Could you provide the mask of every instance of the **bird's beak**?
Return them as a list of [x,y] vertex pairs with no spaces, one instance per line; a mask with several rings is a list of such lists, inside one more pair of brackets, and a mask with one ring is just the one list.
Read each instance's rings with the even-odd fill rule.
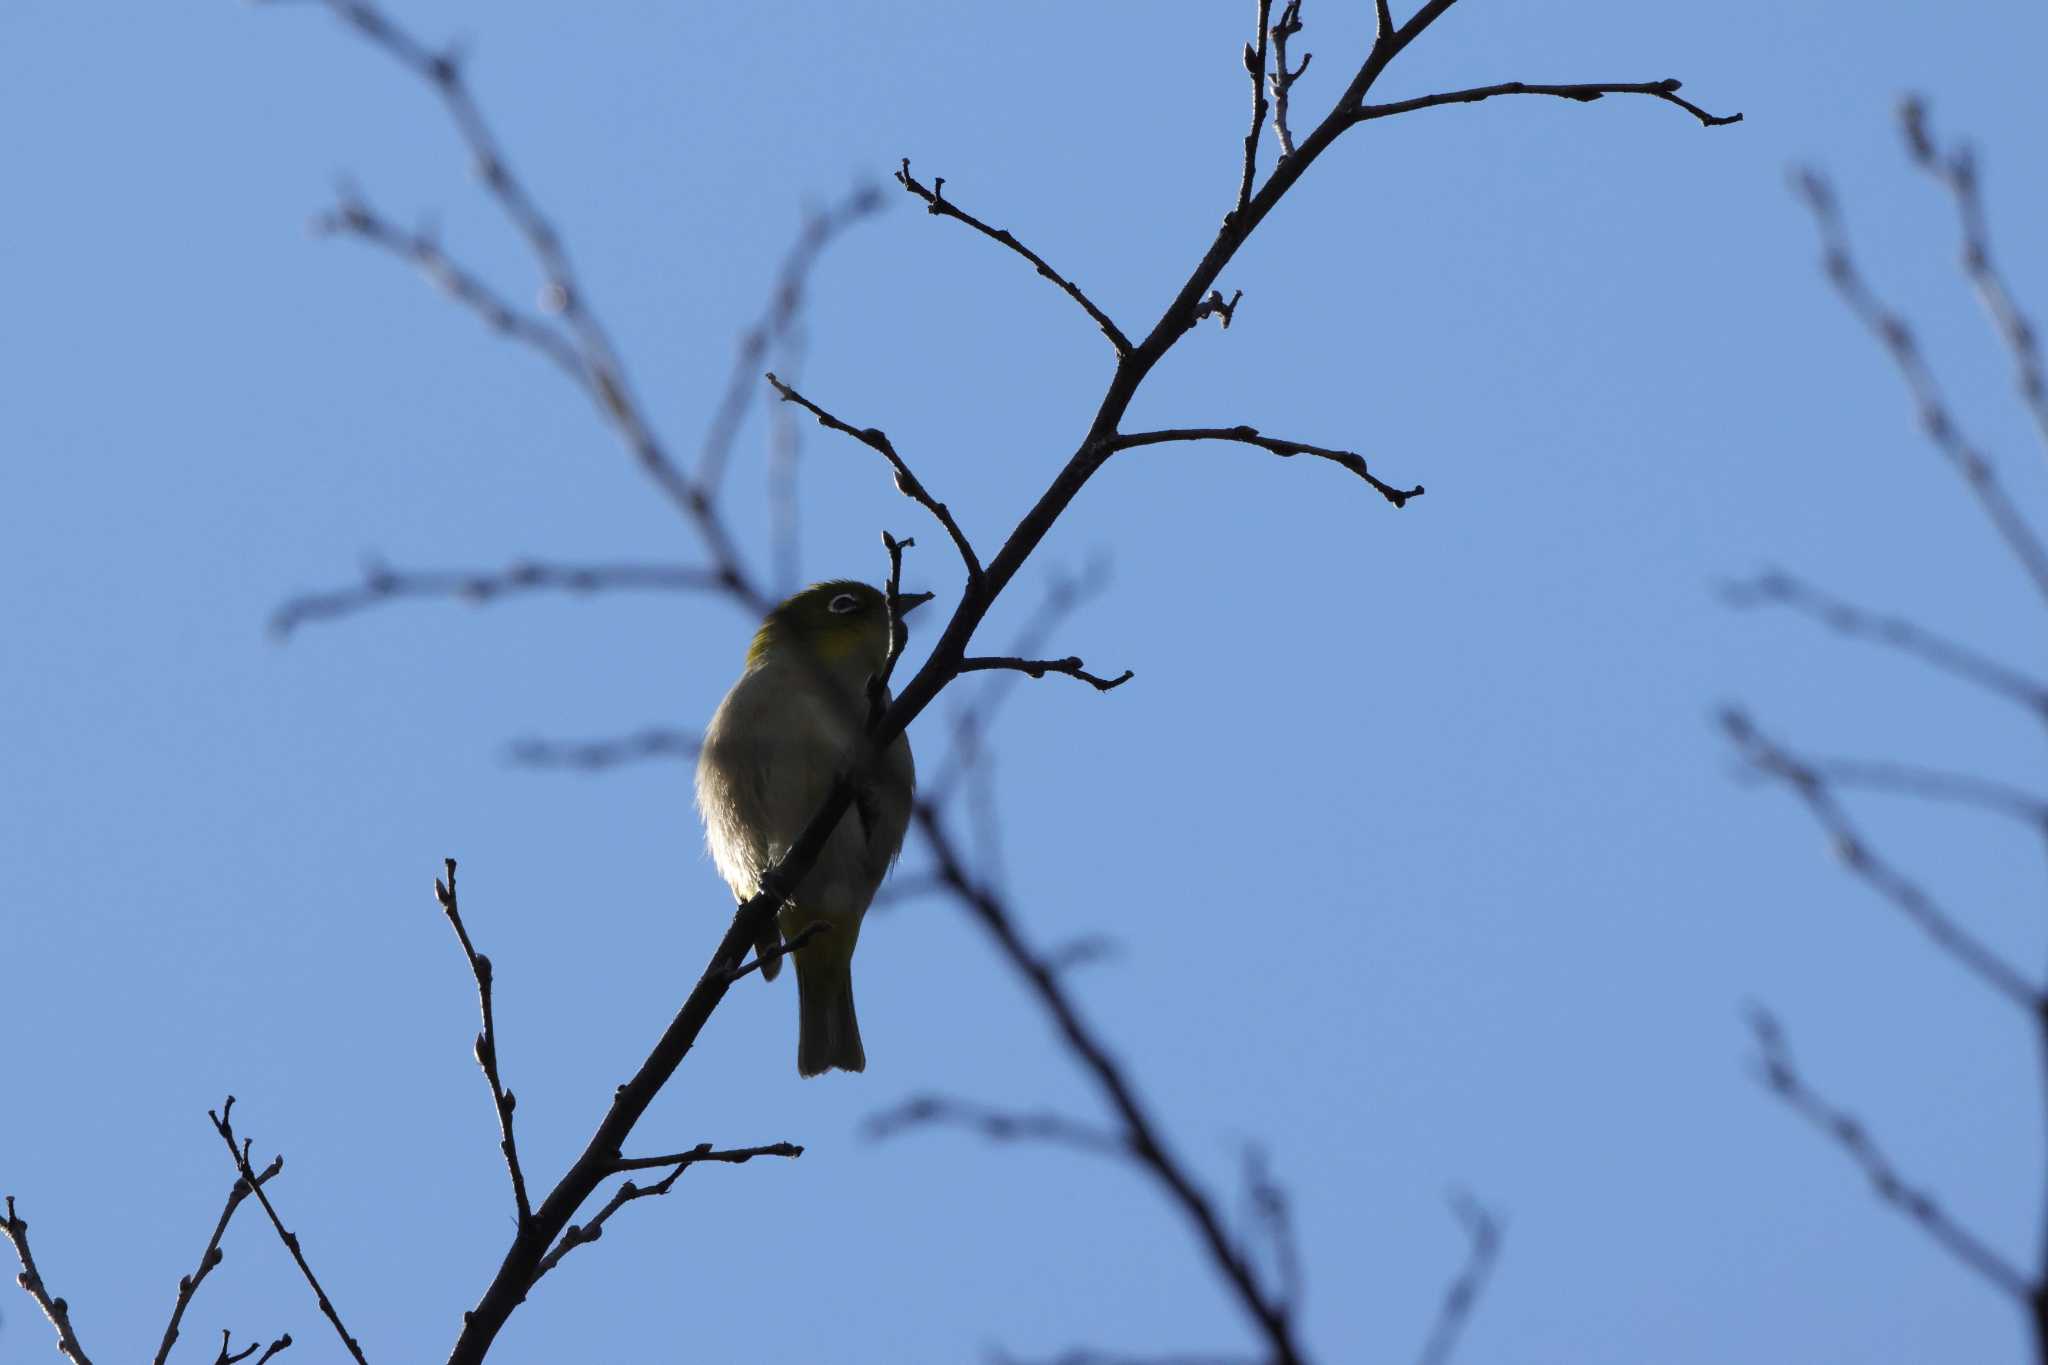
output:
[[923,593],[899,594],[893,599],[893,609],[897,620],[906,617],[918,607],[933,599],[935,594],[928,592]]

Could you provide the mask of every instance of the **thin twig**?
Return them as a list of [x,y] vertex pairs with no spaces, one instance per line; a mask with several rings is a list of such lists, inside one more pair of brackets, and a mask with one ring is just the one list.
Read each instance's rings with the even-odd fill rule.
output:
[[[174,1307],[154,1359],[154,1365],[164,1365],[178,1337],[182,1318],[199,1285],[224,1257],[220,1244],[233,1215],[250,1192],[250,1185],[238,1175],[226,1200],[225,1205],[194,1272],[180,1279]],[[257,1176],[257,1183],[267,1182],[282,1170],[281,1156]]]
[[1127,669],[1116,678],[1104,678],[1086,671],[1080,658],[1071,656],[1063,659],[1031,659],[995,656],[976,656],[962,659],[957,667],[961,673],[989,670],[1010,670],[1025,674],[1035,679],[1043,679],[1048,673],[1072,677],[1085,682],[1100,692],[1106,692],[1122,685],[1134,678],[1134,671]]
[[831,922],[816,919],[793,936],[771,946],[757,949],[756,956],[731,971],[729,980],[735,982],[794,952],[822,933],[831,931]]
[[1294,145],[1289,124],[1289,104],[1292,87],[1305,74],[1313,55],[1305,52],[1298,66],[1290,70],[1288,65],[1287,44],[1303,27],[1300,12],[1302,0],[1288,0],[1279,18],[1270,28],[1273,54],[1269,77],[1273,99],[1273,122],[1282,160],[1294,153]]
[[915,1128],[942,1126],[964,1127],[996,1142],[1030,1141],[1070,1147],[1099,1155],[1127,1158],[1133,1155],[1129,1144],[1115,1133],[1052,1112],[1012,1112],[944,1096],[928,1095],[914,1097],[869,1117],[863,1124],[864,1134],[872,1139],[886,1139]]
[[707,1142],[687,1151],[647,1157],[621,1158],[615,1164],[615,1170],[621,1172],[643,1169],[683,1166],[703,1162],[742,1164],[757,1157],[770,1156],[794,1159],[803,1155],[805,1149],[800,1145],[788,1141],[740,1149],[714,1149]]
[[1240,182],[1233,214],[1243,214],[1249,206],[1256,177],[1257,151],[1267,112],[1267,72],[1270,64],[1269,55],[1271,0],[1256,0],[1255,42],[1246,42],[1242,54],[1243,65],[1252,85],[1252,118],[1245,140]]
[[1862,276],[1850,252],[1844,223],[1831,187],[1819,173],[1806,169],[1793,177],[1795,192],[1810,210],[1822,242],[1825,274],[1851,312],[1884,347],[1915,405],[1922,431],[1963,481],[2006,546],[2043,598],[2048,598],[2048,552],[2003,485],[1988,457],[1971,444],[1947,406],[1946,398],[1908,324],[1877,297]]
[[1465,1193],[1455,1192],[1451,1199],[1452,1211],[1466,1231],[1470,1247],[1467,1261],[1446,1290],[1440,1309],[1419,1359],[1421,1365],[1445,1365],[1450,1359],[1497,1261],[1501,1237],[1500,1223],[1491,1213]]
[[1404,507],[1409,500],[1424,495],[1423,486],[1402,489],[1386,483],[1372,474],[1364,458],[1354,452],[1322,447],[1262,435],[1255,427],[1240,425],[1226,428],[1190,428],[1116,434],[1103,443],[1107,453],[1155,444],[1215,440],[1249,444],[1284,458],[1305,454],[1333,462],[1367,482],[1396,508]]
[[995,228],[959,208],[943,196],[944,177],[937,177],[929,188],[910,175],[908,158],[903,158],[895,178],[906,190],[925,202],[929,214],[956,219],[1028,260],[1041,276],[1055,284],[1086,312],[1109,340],[1119,358],[1126,356],[1132,349],[1130,341],[1117,325],[1075,284],[1052,267],[1038,254],[1025,246],[1008,230]]
[[1930,800],[1975,806],[2012,816],[2040,830],[2048,830],[2048,800],[2013,785],[1978,776],[1889,761],[1827,759],[1809,761],[1812,770],[1833,786],[1858,788],[1908,795]]
[[1762,1081],[1786,1104],[1835,1143],[1865,1174],[1879,1198],[1906,1216],[1959,1261],[1995,1287],[2023,1304],[2029,1304],[2033,1290],[2029,1277],[1957,1221],[1927,1192],[1909,1183],[1875,1143],[1862,1123],[1847,1111],[1836,1107],[1810,1088],[1795,1067],[1780,1024],[1768,1010],[1752,1006],[1748,1020],[1761,1053]]
[[[766,1147],[719,1152],[704,1144],[690,1152],[648,1160],[653,1164],[674,1166],[663,1179],[651,1186],[641,1186],[630,1180],[623,1182],[596,1215],[584,1224],[568,1224],[553,1247],[536,1263],[528,1286],[535,1284],[575,1248],[599,1240],[610,1217],[626,1204],[642,1198],[665,1196],[684,1172],[692,1166],[708,1161],[740,1163],[762,1155],[792,1157],[801,1156],[803,1148],[783,1142]],[[636,1168],[645,1163],[615,1159],[611,1164],[613,1172]]]
[[618,590],[695,591],[723,590],[728,586],[719,571],[689,566],[642,563],[572,564],[519,560],[503,571],[399,571],[373,560],[364,566],[362,582],[355,587],[295,597],[278,606],[268,626],[272,634],[283,639],[305,624],[342,618],[396,599],[452,599],[483,606],[509,596],[552,591],[579,594]]
[[1993,949],[1967,931],[1919,885],[1905,876],[1872,849],[1833,795],[1829,782],[1819,771],[1762,735],[1744,713],[1731,709],[1721,715],[1723,730],[1759,772],[1782,781],[1799,797],[1829,837],[1835,853],[1850,870],[1921,929],[1939,947],[1995,991],[2033,1016],[2043,1005],[2042,992]]
[[617,739],[572,742],[530,739],[515,742],[509,750],[511,761],[524,766],[580,769],[588,771],[604,770],[629,762],[652,758],[695,758],[701,747],[701,737],[691,732],[651,727]]
[[770,372],[765,377],[783,401],[797,404],[812,414],[821,425],[852,437],[882,455],[894,470],[896,489],[931,513],[947,532],[967,569],[970,583],[978,583],[983,574],[981,561],[947,507],[934,498],[896,451],[886,434],[877,428],[856,428],[823,409]]
[[28,1222],[17,1215],[14,1195],[5,1198],[6,1216],[0,1222],[0,1233],[8,1238],[22,1267],[16,1278],[19,1285],[32,1298],[56,1332],[59,1352],[77,1365],[92,1365],[75,1334],[70,1318],[68,1302],[62,1297],[50,1295],[35,1263],[27,1238]]
[[2048,721],[2048,687],[2016,668],[1993,659],[1898,616],[1884,616],[1833,596],[1781,572],[1769,571],[1748,582],[1727,585],[1721,595],[1730,606],[1783,605],[1793,608],[1847,637],[1874,641],[1919,659],[1947,673],[2016,702]]
[[445,879],[436,879],[435,895],[463,950],[477,987],[482,1027],[475,1040],[473,1052],[488,1082],[501,1133],[501,1153],[508,1169],[519,1227],[524,1228],[533,1218],[525,1178],[518,1155],[514,1133],[515,1094],[501,1084],[493,1008],[493,965],[488,957],[476,951],[460,915],[456,878],[457,864],[454,858],[445,858]]
[[1959,214],[1963,239],[1962,266],[2013,359],[2018,390],[2043,441],[2048,447],[2048,376],[2044,376],[2038,333],[1994,262],[1975,156],[1966,145],[1944,153],[1929,127],[1925,100],[1910,96],[1900,108],[1902,130],[1913,161],[1950,191]]
[[260,1349],[264,1353],[256,1360],[256,1365],[262,1365],[292,1345],[292,1339],[288,1333],[271,1342],[266,1349],[259,1339],[238,1352],[231,1352],[229,1331],[222,1329],[222,1345],[213,1365],[236,1365],[254,1355]]
[[[250,1186],[277,1234],[315,1295],[317,1303],[357,1365],[368,1365],[360,1345],[344,1326],[335,1308],[304,1255],[298,1236],[287,1229],[268,1197],[251,1166],[248,1141],[237,1142],[231,1123],[231,1112],[236,1098],[229,1094],[219,1114],[209,1110],[208,1115],[228,1148],[241,1176]],[[281,1167],[282,1157],[272,1163],[272,1168]]]
[[1676,94],[1682,83],[1674,78],[1654,82],[1579,84],[1539,84],[1516,81],[1429,95],[1383,104],[1358,106],[1351,115],[1354,122],[1364,122],[1423,109],[1482,101],[1500,96],[1527,95],[1556,97],[1579,102],[1594,102],[1608,95],[1643,95],[1658,98],[1688,112],[1707,128],[1743,122],[1744,114],[1714,115]]

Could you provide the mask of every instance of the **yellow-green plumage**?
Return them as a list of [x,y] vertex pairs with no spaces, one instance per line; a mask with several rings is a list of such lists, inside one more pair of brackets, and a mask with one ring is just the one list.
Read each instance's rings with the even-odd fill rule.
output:
[[[867,682],[886,662],[889,620],[883,593],[865,584],[841,580],[814,585],[779,605],[762,624],[748,651],[745,672],[723,700],[707,729],[697,771],[697,797],[714,863],[739,900],[756,891],[761,874],[793,844],[851,758],[867,714]],[[807,1077],[829,1069],[864,1070],[865,1060],[853,1003],[850,968],[863,916],[901,846],[911,814],[914,771],[907,739],[893,741],[866,787],[835,828],[817,861],[756,946],[769,951],[820,919],[830,927],[794,952],[800,1015],[798,1070]],[[767,961],[762,976],[775,978],[780,959]]]

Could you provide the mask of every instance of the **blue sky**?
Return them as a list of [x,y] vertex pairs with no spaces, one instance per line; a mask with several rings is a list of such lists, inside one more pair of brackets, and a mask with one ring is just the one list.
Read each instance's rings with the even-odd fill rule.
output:
[[[1137,680],[1108,697],[1055,678],[1014,691],[995,740],[1005,882],[1038,941],[1107,932],[1125,948],[1075,986],[1189,1159],[1233,1207],[1241,1147],[1256,1140],[1295,1194],[1307,1272],[1304,1335],[1324,1360],[1410,1359],[1464,1250],[1445,1192],[1467,1187],[1507,1221],[1505,1254],[1460,1355],[1471,1362],[2026,1359],[2018,1315],[1900,1218],[1755,1083],[1743,1003],[1777,1008],[1805,1072],[1993,1245],[2031,1267],[2042,1155],[2036,1061],[2021,1022],[1843,874],[1789,796],[1742,781],[1711,714],[1732,699],[1800,747],[2039,778],[2042,739],[2022,712],[1782,614],[1729,612],[1714,590],[1769,563],[2039,668],[2027,587],[1922,440],[1884,359],[1827,292],[1785,168],[1811,160],[1835,176],[1866,273],[1913,321],[1965,420],[2031,509],[2048,490],[2001,352],[1957,274],[1950,206],[1904,163],[1891,115],[1902,90],[1929,93],[1938,127],[1979,140],[2006,265],[2024,299],[2048,301],[2047,267],[2021,230],[2048,209],[2035,161],[2045,19],[2023,7],[1467,3],[1387,76],[1386,98],[1491,82],[1685,79],[1688,96],[1747,121],[1713,131],[1652,100],[1500,101],[1374,123],[1346,135],[1226,271],[1238,321],[1192,333],[1144,389],[1134,425],[1232,424],[1354,449],[1429,495],[1397,513],[1335,468],[1225,446],[1120,455],[1059,525],[987,629],[1004,642],[1057,573],[1106,557],[1113,577],[1054,644]],[[750,624],[725,603],[668,595],[395,606],[276,643],[263,624],[289,594],[349,583],[367,553],[408,569],[696,556],[693,542],[556,372],[485,332],[390,259],[303,231],[342,178],[524,300],[536,281],[427,92],[312,6],[100,6],[17,0],[0,15],[1,251],[11,268],[0,427],[0,962],[11,1024],[0,1176],[99,1359],[150,1351],[232,1175],[204,1113],[230,1091],[259,1155],[287,1154],[276,1197],[373,1360],[432,1359],[489,1276],[510,1228],[465,971],[430,892],[443,856],[461,859],[466,917],[498,969],[501,1042],[530,1171],[551,1180],[697,975],[728,914],[675,762],[574,777],[509,765],[510,741],[701,724],[738,670]],[[1100,336],[1024,265],[886,186],[899,157],[1055,261],[1133,331],[1145,329],[1207,243],[1236,183],[1250,5],[701,7],[433,4],[396,11],[428,39],[463,38],[479,98],[561,228],[667,439],[690,452],[805,207],[881,182],[889,210],[833,246],[814,281],[804,388],[851,420],[880,426],[990,550],[1082,432],[1109,367]],[[642,1129],[647,1149],[801,1141],[800,1162],[694,1171],[567,1261],[511,1323],[501,1359],[944,1360],[1065,1348],[1248,1350],[1252,1338],[1168,1207],[1125,1168],[941,1131],[868,1142],[864,1117],[919,1091],[1093,1116],[1093,1098],[976,929],[943,900],[914,899],[871,918],[857,968],[869,1072],[798,1082],[789,981],[737,989]],[[1939,809],[1867,802],[1857,814],[1977,932],[2031,970],[2043,959],[2038,851],[2025,831]],[[860,446],[812,433],[801,458],[805,572],[876,576],[878,529],[918,535],[909,580],[950,593],[943,541]],[[182,1343],[293,1331],[295,1361],[341,1358],[275,1241],[245,1212]],[[1309,2],[1301,126],[1363,52],[1370,6]],[[767,427],[756,407],[731,480],[734,524],[760,550]],[[23,1297],[0,1303],[0,1361],[51,1358],[46,1328]],[[947,701],[912,732],[935,758]]]

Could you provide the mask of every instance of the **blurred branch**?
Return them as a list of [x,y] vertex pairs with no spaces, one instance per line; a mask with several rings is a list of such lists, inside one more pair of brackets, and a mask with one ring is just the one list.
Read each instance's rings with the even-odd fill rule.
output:
[[297,596],[281,604],[271,616],[270,631],[281,639],[307,623],[342,618],[396,599],[455,599],[482,606],[507,596],[552,591],[579,594],[618,590],[711,591],[728,588],[719,572],[690,566],[628,563],[577,565],[522,560],[499,572],[434,571],[416,572],[396,571],[374,561],[365,566],[362,583],[354,588]]
[[1977,1236],[1960,1225],[1931,1195],[1907,1182],[1872,1139],[1860,1121],[1813,1091],[1794,1066],[1781,1026],[1768,1010],[1753,1006],[1748,1020],[1761,1053],[1762,1079],[1772,1092],[1814,1127],[1831,1139],[1865,1174],[1879,1198],[1905,1215],[1954,1257],[1998,1289],[2024,1304],[2031,1304],[2035,1291],[2029,1279]]
[[886,1139],[916,1128],[947,1126],[965,1128],[995,1142],[1031,1141],[1070,1147],[1100,1155],[1123,1157],[1132,1155],[1127,1143],[1115,1134],[1074,1119],[1050,1112],[1012,1112],[944,1096],[926,1095],[912,1097],[898,1105],[870,1116],[862,1125],[868,1138]]
[[1935,801],[1974,806],[2006,814],[2048,832],[2048,800],[2013,786],[1970,774],[1949,772],[1915,765],[1885,761],[1827,759],[1810,761],[1808,766],[1825,781],[1839,788],[1857,788],[1907,795]]
[[1134,678],[1134,672],[1128,669],[1117,677],[1107,679],[1086,671],[1082,660],[1077,657],[1053,660],[987,656],[963,658],[957,667],[960,673],[977,671],[1008,670],[1022,673],[1035,679],[1041,679],[1050,674],[1068,676],[1085,682],[1101,693],[1113,690]]
[[1305,454],[1333,462],[1367,482],[1396,508],[1404,507],[1409,499],[1422,496],[1425,491],[1420,485],[1404,490],[1385,483],[1371,473],[1364,458],[1353,452],[1315,446],[1289,440],[1264,436],[1256,428],[1242,425],[1228,428],[1193,428],[1119,434],[1111,436],[1103,445],[1104,454],[1155,444],[1215,440],[1252,445],[1284,458]]
[[1896,616],[1882,616],[1835,598],[1783,573],[1771,570],[1748,582],[1727,585],[1721,594],[1728,605],[1741,608],[1763,605],[1785,605],[1845,636],[1873,641],[1919,659],[1951,675],[2010,699],[2048,720],[2048,687],[2018,670]]
[[490,959],[476,951],[459,913],[455,859],[444,859],[445,879],[435,881],[436,898],[457,937],[472,972],[477,989],[482,1027],[474,1042],[474,1054],[489,1085],[501,1133],[501,1152],[508,1170],[515,1201],[517,1227],[524,1228],[533,1218],[524,1173],[519,1160],[512,1123],[517,1097],[501,1083],[492,1003],[493,969]]
[[27,1238],[28,1222],[17,1215],[14,1195],[5,1198],[6,1214],[0,1221],[0,1234],[4,1234],[12,1245],[22,1269],[16,1278],[19,1285],[33,1300],[57,1333],[59,1352],[77,1365],[92,1365],[74,1331],[69,1314],[69,1305],[63,1297],[50,1295],[35,1263]]
[[2005,489],[1988,458],[1969,443],[1948,408],[1943,393],[1906,322],[1872,293],[1850,254],[1843,221],[1831,187],[1819,173],[1807,169],[1794,176],[1794,189],[1810,210],[1822,241],[1824,269],[1830,282],[1858,320],[1884,346],[1915,403],[1923,432],[1963,479],[1998,534],[2043,597],[2048,599],[2048,553]]
[[1685,110],[1708,128],[1742,122],[1744,114],[1714,115],[1677,95],[1682,83],[1674,78],[1652,82],[1595,84],[1531,84],[1518,81],[1425,96],[1384,104],[1358,106],[1351,115],[1357,123],[1433,107],[1477,102],[1501,96],[1518,95],[1550,96],[1589,104],[1608,95],[1649,95]]
[[910,175],[908,158],[904,158],[895,177],[905,190],[925,202],[929,214],[956,219],[1030,261],[1040,275],[1062,290],[1087,313],[1107,337],[1119,358],[1127,356],[1132,348],[1130,341],[1111,319],[1085,293],[1007,230],[994,228],[945,199],[943,195],[944,177],[937,177],[929,188]]
[[1839,859],[1856,875],[1925,932],[1934,943],[1991,988],[2033,1016],[2043,1007],[2043,994],[2007,961],[1966,930],[1922,888],[1906,877],[1870,848],[1833,794],[1829,781],[1817,770],[1762,735],[1744,713],[1731,709],[1724,711],[1720,720],[1726,734],[1758,772],[1783,782],[1799,797],[1827,834]]
[[530,739],[515,742],[510,749],[510,760],[524,766],[579,769],[598,771],[649,758],[695,758],[701,746],[701,737],[691,732],[651,727],[617,739],[572,742]]
[[1947,188],[1954,200],[1961,220],[1963,268],[2013,358],[2018,390],[2044,442],[2048,444],[2048,379],[2044,379],[2038,334],[1994,262],[1974,153],[1964,144],[1944,152],[1929,127],[1926,101],[1912,96],[1902,103],[1900,118],[1906,144],[1915,163]]
[[[154,1358],[154,1365],[165,1365],[178,1337],[183,1316],[199,1285],[224,1258],[220,1243],[234,1214],[251,1191],[251,1185],[238,1175],[226,1200],[223,1210],[203,1251],[197,1268],[192,1274],[181,1277],[173,1310]],[[280,1156],[255,1177],[258,1184],[266,1182],[283,1170]],[[282,1339],[289,1345],[289,1335]]]
[[823,409],[783,382],[772,372],[765,377],[783,401],[796,404],[811,413],[821,425],[852,437],[882,455],[894,471],[897,490],[926,509],[949,534],[967,570],[970,584],[978,583],[983,573],[981,561],[947,507],[932,497],[894,448],[885,433],[875,428],[856,428]]
[[[319,1306],[357,1365],[368,1365],[359,1343],[346,1329],[303,1253],[298,1236],[286,1228],[263,1188],[263,1182],[252,1168],[249,1156],[250,1142],[245,1139],[238,1144],[231,1122],[231,1112],[236,1098],[229,1094],[219,1114],[209,1110],[208,1115],[228,1148],[243,1181],[248,1185],[315,1296]],[[278,1172],[282,1165],[281,1155],[267,1169],[266,1179]]]
[[1499,1221],[1467,1194],[1453,1193],[1451,1208],[1468,1235],[1470,1250],[1465,1265],[1447,1289],[1432,1330],[1419,1359],[1422,1365],[1447,1365],[1469,1320],[1497,1261],[1501,1237]]

